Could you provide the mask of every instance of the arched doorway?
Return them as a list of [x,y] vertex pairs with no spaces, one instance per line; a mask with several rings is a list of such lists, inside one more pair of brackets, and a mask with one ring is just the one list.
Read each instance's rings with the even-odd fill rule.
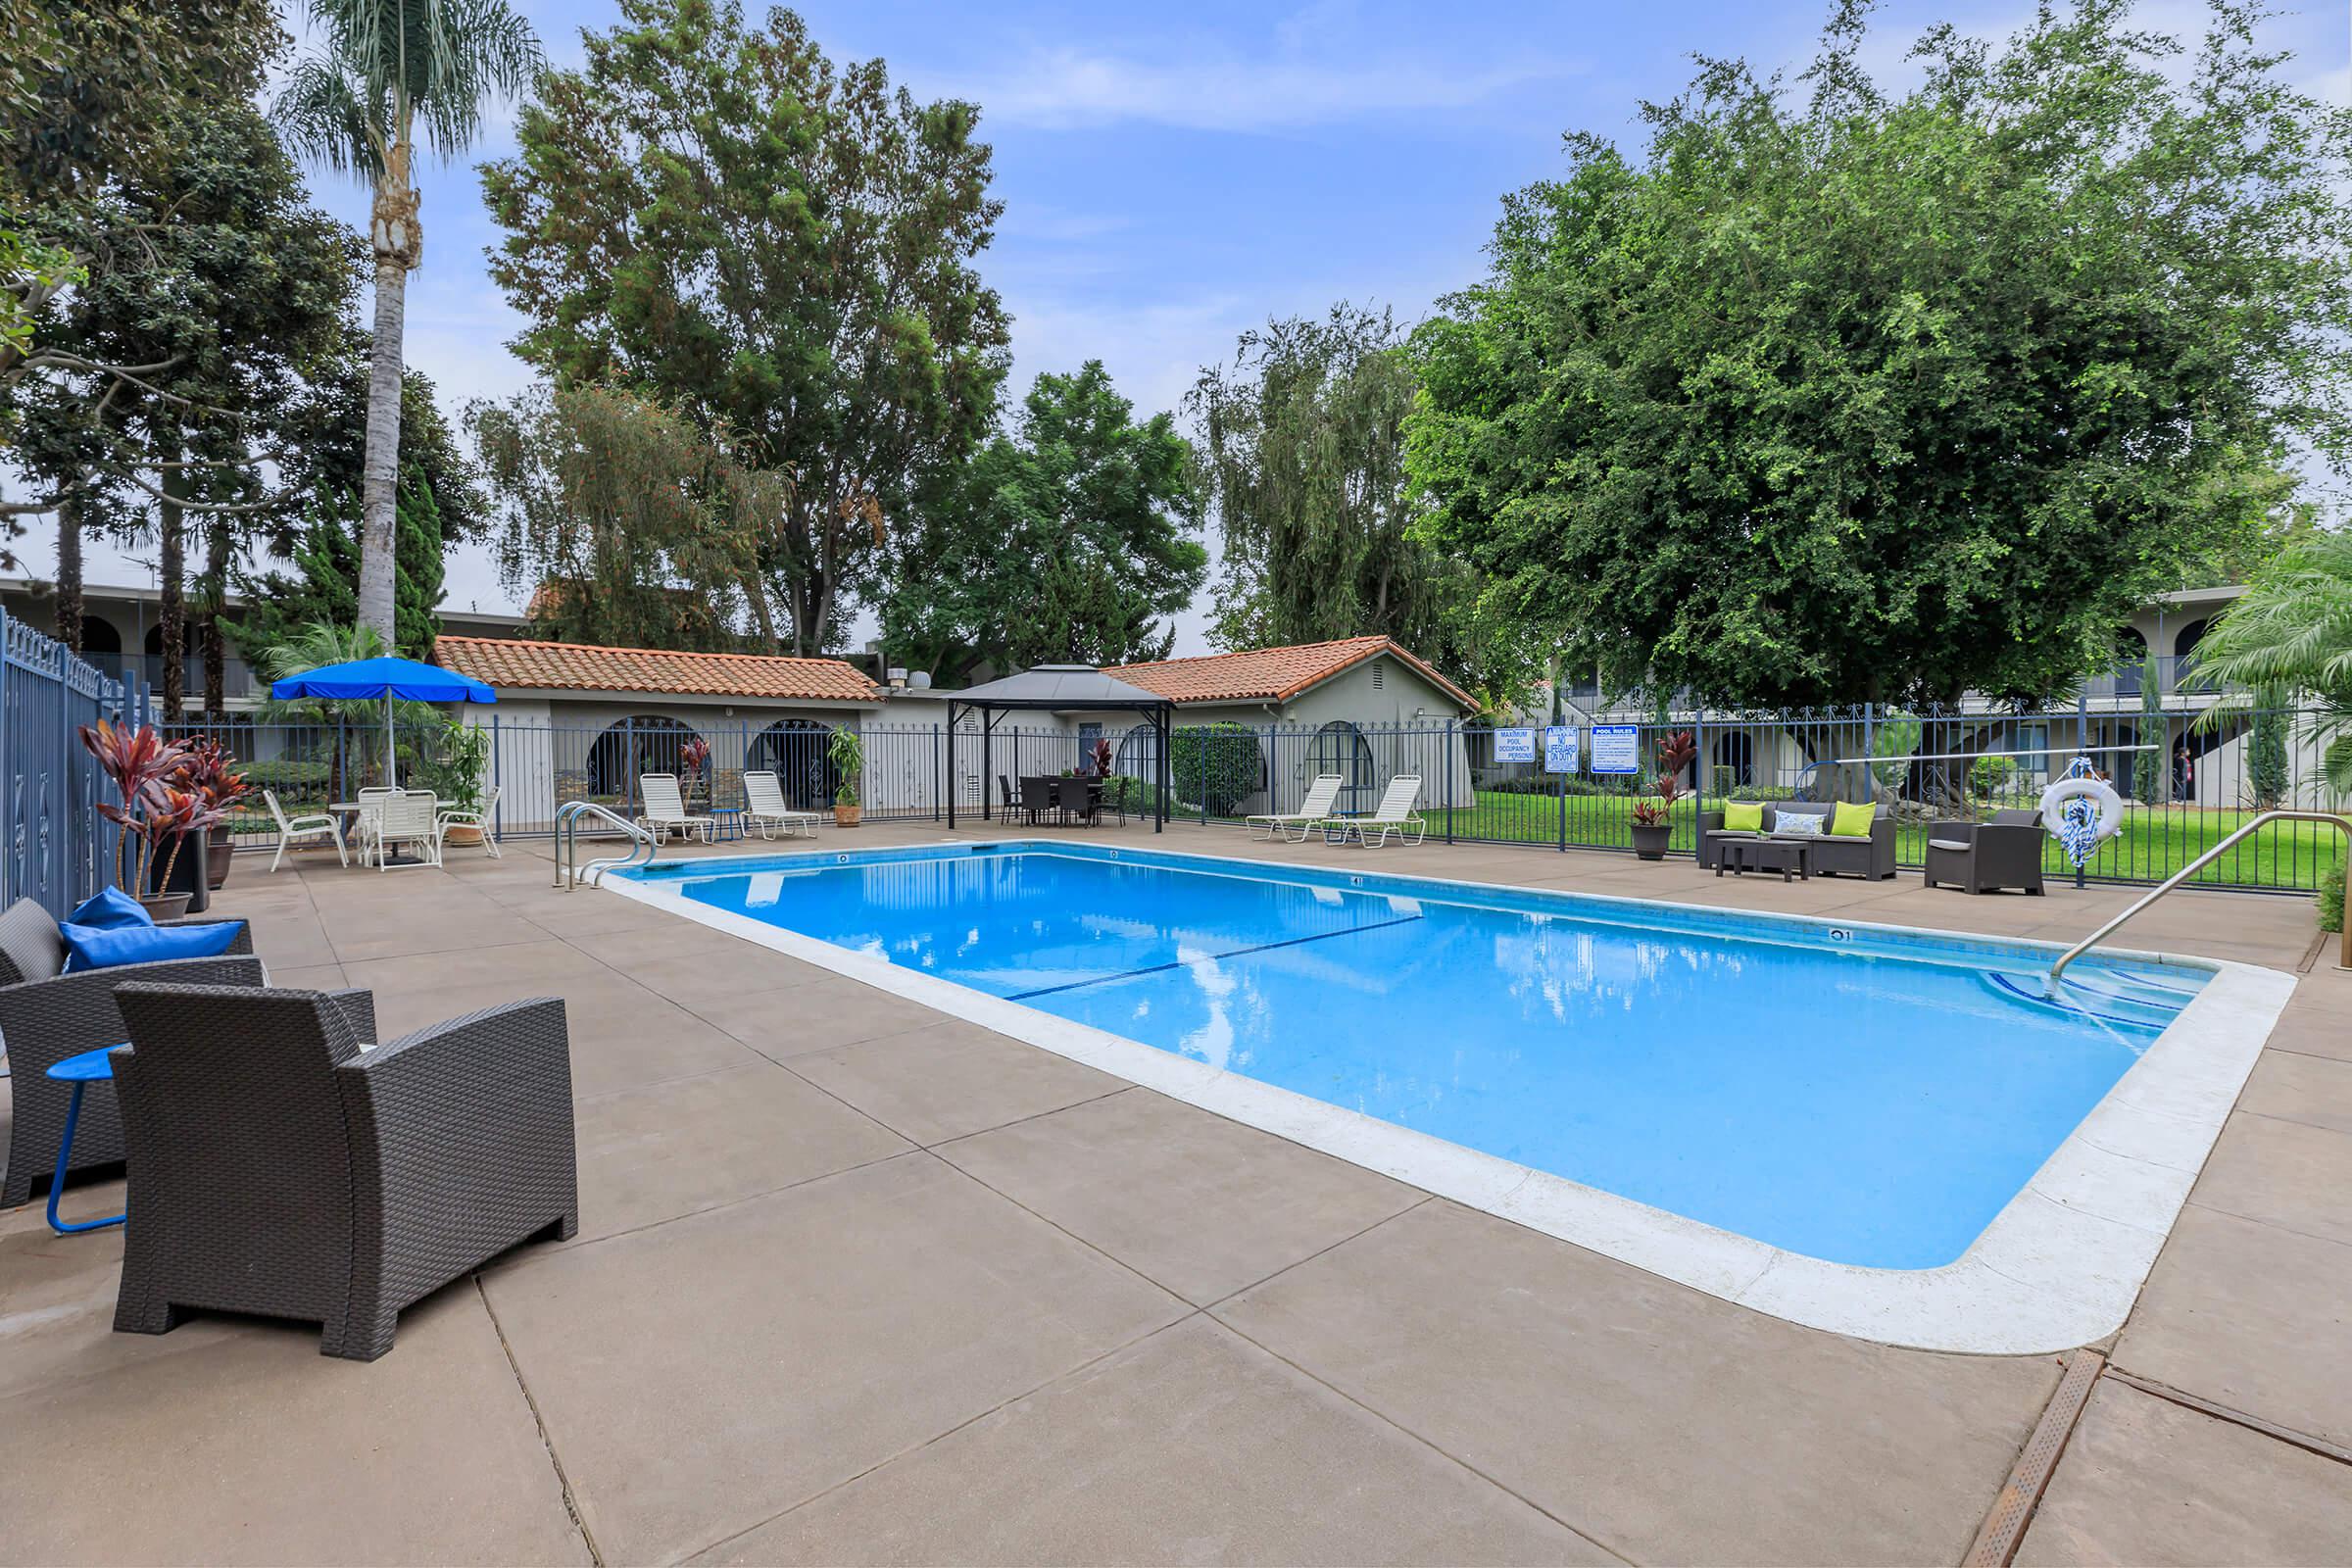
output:
[[2170,689],[2181,692],[2191,692],[2209,689],[2197,674],[2194,652],[2211,624],[2209,618],[2191,622],[2181,629],[2174,639],[2174,676]]
[[2126,627],[2119,630],[2115,643],[2114,689],[2118,697],[2136,697],[2141,693],[2148,649],[2144,636],[2134,628]]
[[587,789],[591,797],[635,799],[637,775],[649,772],[679,773],[681,747],[696,733],[685,723],[662,714],[632,715],[606,728],[589,747],[585,766]]
[[1321,726],[1310,740],[1302,782],[1323,774],[1337,774],[1345,780],[1337,808],[1343,810],[1368,809],[1374,803],[1370,797],[1376,783],[1376,772],[1371,746],[1354,723],[1337,719]]
[[840,777],[830,759],[831,725],[809,719],[787,719],[770,725],[754,739],[747,753],[746,771],[775,771],[788,804],[796,809],[829,809],[834,805]]

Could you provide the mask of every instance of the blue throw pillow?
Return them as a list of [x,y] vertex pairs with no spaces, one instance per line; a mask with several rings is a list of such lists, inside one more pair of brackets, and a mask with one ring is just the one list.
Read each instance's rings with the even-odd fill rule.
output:
[[227,952],[244,926],[242,921],[224,921],[182,927],[142,926],[108,929],[65,923],[60,926],[70,952],[64,970],[69,973],[140,962],[220,956]]
[[107,930],[153,926],[154,922],[145,907],[119,887],[109,886],[69,914],[61,924]]

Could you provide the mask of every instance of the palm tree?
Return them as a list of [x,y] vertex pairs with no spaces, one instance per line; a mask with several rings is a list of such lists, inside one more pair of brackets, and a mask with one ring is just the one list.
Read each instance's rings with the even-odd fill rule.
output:
[[[311,724],[318,726],[320,740],[331,747],[329,776],[330,798],[347,798],[351,768],[345,745],[355,735],[365,740],[382,732],[386,717],[380,699],[270,699],[262,706],[259,715],[264,722],[280,725]],[[391,649],[372,627],[347,627],[319,619],[302,624],[281,641],[253,651],[252,665],[270,683],[327,665],[387,656]],[[445,720],[431,704],[395,701],[392,719],[416,727],[439,727]],[[363,762],[363,774],[375,768]]]
[[[2317,531],[2296,539],[2256,574],[2243,595],[2197,644],[2198,674],[2259,692],[2309,692],[2319,710],[2313,738],[2324,743],[2323,771],[2328,788],[2339,795],[2352,792],[2352,533]],[[2245,706],[2243,701],[2217,706],[2199,722],[2218,722],[2225,711]]]
[[539,42],[526,22],[504,0],[309,0],[309,17],[322,36],[322,52],[296,65],[275,107],[290,147],[372,185],[370,234],[375,273],[375,316],[365,453],[358,619],[389,645],[395,640],[396,476],[400,427],[406,275],[421,263],[419,197],[413,180],[413,160],[419,132],[443,159],[463,152],[480,131],[484,107],[493,99],[517,96],[545,65]]

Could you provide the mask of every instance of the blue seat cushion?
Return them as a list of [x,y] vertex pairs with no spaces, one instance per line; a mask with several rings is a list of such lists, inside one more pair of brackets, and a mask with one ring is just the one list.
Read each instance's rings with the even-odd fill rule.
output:
[[153,926],[154,922],[145,907],[120,888],[110,885],[65,917],[61,925],[109,930]]
[[228,951],[242,929],[243,921],[224,921],[178,927],[143,926],[98,929],[66,922],[60,926],[69,951],[66,973],[143,962],[220,956]]

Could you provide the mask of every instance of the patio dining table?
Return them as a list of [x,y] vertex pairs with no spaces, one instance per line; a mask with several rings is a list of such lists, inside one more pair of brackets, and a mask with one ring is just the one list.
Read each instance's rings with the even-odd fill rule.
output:
[[1052,775],[1022,776],[1019,781],[1021,806],[1033,814],[1042,810],[1053,810],[1066,823],[1072,816],[1091,821],[1100,806],[1103,790],[1102,780],[1097,778]]

